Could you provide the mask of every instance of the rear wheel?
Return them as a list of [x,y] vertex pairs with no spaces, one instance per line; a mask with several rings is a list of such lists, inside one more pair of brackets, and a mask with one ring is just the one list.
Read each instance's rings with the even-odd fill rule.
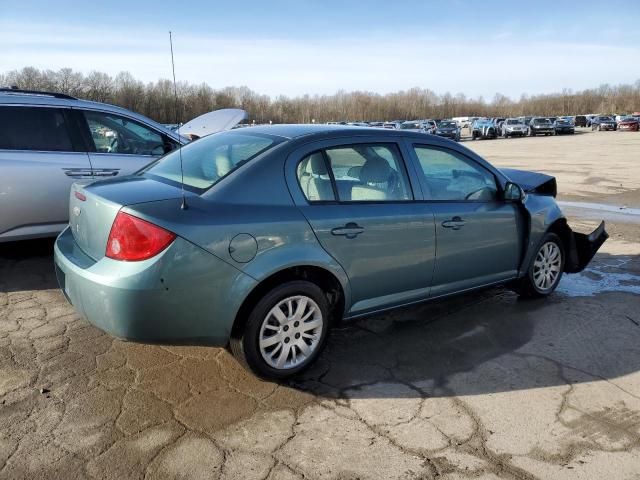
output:
[[521,296],[531,298],[537,298],[550,295],[556,288],[562,276],[564,268],[564,248],[561,239],[555,234],[550,232],[545,235],[540,243],[538,248],[529,265],[526,275],[515,285],[514,290]]
[[310,366],[317,358],[325,344],[329,321],[329,305],[323,292],[316,284],[306,281],[291,281],[277,287],[265,295],[252,309],[244,329],[238,336],[232,337],[230,344],[232,352],[238,361],[261,377],[271,379],[284,379],[299,373]]

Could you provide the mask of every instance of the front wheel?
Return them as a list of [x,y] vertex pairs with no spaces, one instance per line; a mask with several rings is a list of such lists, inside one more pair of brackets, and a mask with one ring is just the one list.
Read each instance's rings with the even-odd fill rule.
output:
[[250,312],[243,332],[231,338],[230,344],[232,352],[238,361],[259,376],[268,379],[284,379],[300,373],[314,362],[320,353],[326,340],[329,321],[329,305],[323,292],[316,284],[306,281],[291,281],[276,287],[259,300]]
[[520,296],[530,298],[536,298],[548,296],[554,291],[559,283],[563,273],[565,260],[563,243],[559,237],[554,233],[549,232],[542,239],[535,254],[531,260],[526,275],[515,285],[514,289]]

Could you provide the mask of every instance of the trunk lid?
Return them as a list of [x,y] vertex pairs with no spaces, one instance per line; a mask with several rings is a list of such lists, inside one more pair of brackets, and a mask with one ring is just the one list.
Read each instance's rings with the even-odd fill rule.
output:
[[75,183],[70,190],[69,215],[69,221],[70,229],[77,244],[84,252],[96,261],[104,257],[108,238],[114,220],[121,207],[136,204],[176,198],[181,198],[181,189],[147,178],[135,176],[119,179],[92,183],[87,185]]

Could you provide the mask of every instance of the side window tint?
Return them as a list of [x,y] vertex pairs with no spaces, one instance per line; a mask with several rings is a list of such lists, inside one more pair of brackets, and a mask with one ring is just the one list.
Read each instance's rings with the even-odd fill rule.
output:
[[62,110],[57,108],[39,107],[0,107],[0,149],[15,150],[56,151],[74,151]]
[[402,165],[402,160],[398,151],[394,145],[357,145],[353,146],[328,149],[326,152],[329,158],[332,171],[335,178],[339,201],[378,201],[376,202],[409,200],[412,198],[406,173]]
[[425,195],[427,199],[438,200],[479,200],[490,201],[497,199],[497,188],[493,175],[480,166],[458,154],[456,152],[446,151],[435,148],[416,146],[415,150],[428,190]]
[[323,154],[319,151],[306,157],[298,164],[297,175],[301,188],[308,201],[334,201],[335,197],[330,178],[326,166]]
[[88,111],[84,111],[91,135],[97,152],[105,153],[160,156],[165,153],[165,147],[164,140],[161,134],[139,123],[117,115]]

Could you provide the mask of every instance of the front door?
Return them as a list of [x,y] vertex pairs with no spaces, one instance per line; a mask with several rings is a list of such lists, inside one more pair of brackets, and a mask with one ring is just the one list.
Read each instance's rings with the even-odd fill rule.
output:
[[425,200],[431,205],[434,213],[437,243],[436,260],[431,296],[437,296],[502,281],[516,276],[522,251],[523,223],[517,204],[502,200],[495,176],[481,164],[457,151],[428,145],[415,145],[414,149],[422,175]]
[[88,129],[92,150],[89,154],[94,178],[107,178],[132,174],[141,169],[176,146],[165,135],[141,123],[120,115],[100,111],[84,110],[82,113]]
[[426,298],[429,293],[434,264],[435,242],[433,215],[425,211],[424,205],[416,204],[403,160],[397,145],[388,143],[330,147],[314,152],[303,158],[297,166],[297,179],[306,200],[300,207],[324,249],[341,265],[349,277],[352,305],[349,314],[356,314]]

